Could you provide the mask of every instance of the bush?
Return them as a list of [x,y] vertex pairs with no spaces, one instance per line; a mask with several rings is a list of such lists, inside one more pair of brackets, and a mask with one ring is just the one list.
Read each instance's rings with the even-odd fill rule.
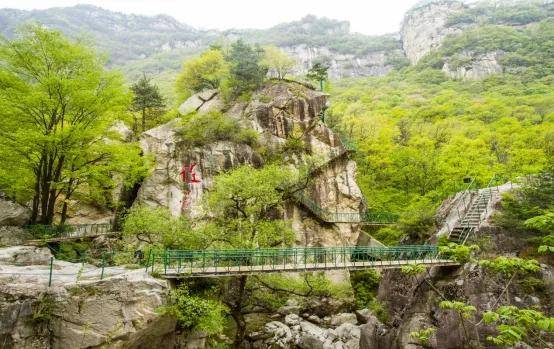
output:
[[190,294],[189,290],[185,285],[181,285],[178,289],[171,291],[170,296],[170,304],[159,308],[158,313],[174,316],[182,327],[188,329],[204,332],[209,335],[221,333],[224,329],[225,319],[225,315],[228,311],[226,307],[217,301]]
[[258,136],[257,132],[251,129],[242,128],[237,121],[228,117],[217,111],[213,111],[205,114],[192,114],[183,119],[183,126],[179,132],[181,139],[191,146],[202,146],[219,141],[232,141],[238,143],[244,143],[253,146],[257,144]]

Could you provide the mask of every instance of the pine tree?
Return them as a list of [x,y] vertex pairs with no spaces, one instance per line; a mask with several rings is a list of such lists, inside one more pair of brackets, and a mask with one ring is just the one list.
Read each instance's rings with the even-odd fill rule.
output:
[[[159,87],[151,83],[151,79],[146,76],[144,73],[143,75],[136,83],[131,86],[131,89],[134,95],[132,107],[132,111],[140,113],[141,117],[141,129],[143,133],[146,129],[146,120],[149,118],[153,118],[161,112],[165,106],[164,100],[159,91]],[[136,117],[135,115],[135,121],[133,127],[133,129],[136,133],[138,128]]]

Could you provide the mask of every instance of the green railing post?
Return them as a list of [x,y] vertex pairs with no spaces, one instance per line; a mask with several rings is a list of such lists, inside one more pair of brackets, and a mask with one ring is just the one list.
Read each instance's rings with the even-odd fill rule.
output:
[[51,287],[52,282],[53,266],[54,261],[54,257],[51,257],[50,260],[49,272],[49,276],[48,287]]

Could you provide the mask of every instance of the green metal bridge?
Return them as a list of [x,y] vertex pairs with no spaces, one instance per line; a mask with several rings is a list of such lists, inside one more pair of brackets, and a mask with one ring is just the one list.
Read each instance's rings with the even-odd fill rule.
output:
[[459,263],[441,257],[436,245],[405,245],[392,247],[367,247],[359,246],[337,247],[308,247],[286,248],[240,249],[204,250],[168,250],[160,252],[151,252],[147,259],[146,270],[153,273],[158,273],[167,278],[211,277],[216,276],[253,274],[283,272],[302,272],[340,270],[354,270],[372,268],[400,268],[406,265],[420,264],[430,266],[453,266]]

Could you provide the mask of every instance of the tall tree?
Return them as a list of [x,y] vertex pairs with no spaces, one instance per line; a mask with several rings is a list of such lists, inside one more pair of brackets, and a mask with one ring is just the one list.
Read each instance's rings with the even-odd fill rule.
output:
[[308,79],[313,80],[319,82],[320,86],[320,89],[323,90],[323,83],[328,77],[328,72],[329,66],[319,62],[318,62],[313,64],[313,65],[309,70],[307,74]]
[[228,77],[228,65],[220,48],[215,47],[203,53],[201,56],[189,60],[184,63],[183,68],[176,81],[176,92],[182,100],[187,98],[194,93],[200,92],[205,89],[218,89],[222,81]]
[[[142,133],[146,130],[146,120],[160,114],[165,106],[164,100],[159,91],[159,87],[152,83],[150,78],[148,78],[145,73],[136,83],[131,86],[131,89],[134,94],[132,109],[135,112],[139,112],[141,116]],[[136,132],[138,128],[137,121],[135,115],[133,129]]]
[[[207,200],[208,209],[217,217],[205,230],[204,235],[211,245],[220,248],[255,248],[288,246],[293,243],[294,235],[287,222],[275,218],[283,203],[284,189],[291,186],[295,181],[291,172],[276,165],[269,165],[261,169],[244,166],[217,177]],[[259,288],[255,280],[245,276],[239,276],[222,281],[222,301],[226,304],[237,327],[234,344],[234,348],[242,348],[246,329],[245,314],[253,311],[253,304],[249,302],[254,291]]]
[[[17,189],[22,200],[32,199],[32,223],[51,224],[61,197],[65,203],[81,183],[96,180],[104,183],[109,171],[135,168],[131,161],[140,162],[139,149],[133,145],[128,146],[105,141],[109,136],[109,130],[118,112],[126,111],[130,97],[125,91],[121,75],[104,71],[104,62],[91,50],[82,44],[70,42],[61,33],[43,28],[35,24],[22,28],[19,39],[11,41],[0,39],[0,125],[0,165],[4,170],[1,174],[0,183]],[[116,160],[121,160],[126,164],[118,164]]]
[[264,56],[262,61],[262,65],[268,67],[270,71],[270,74],[274,74],[278,79],[284,79],[287,74],[291,73],[295,65],[295,60],[282,50],[275,46],[264,47]]
[[229,52],[225,57],[230,67],[230,78],[226,80],[227,95],[231,97],[237,97],[247,91],[253,91],[262,85],[267,73],[267,68],[260,64],[264,53],[263,49],[259,45],[252,46],[240,40],[231,45]]

